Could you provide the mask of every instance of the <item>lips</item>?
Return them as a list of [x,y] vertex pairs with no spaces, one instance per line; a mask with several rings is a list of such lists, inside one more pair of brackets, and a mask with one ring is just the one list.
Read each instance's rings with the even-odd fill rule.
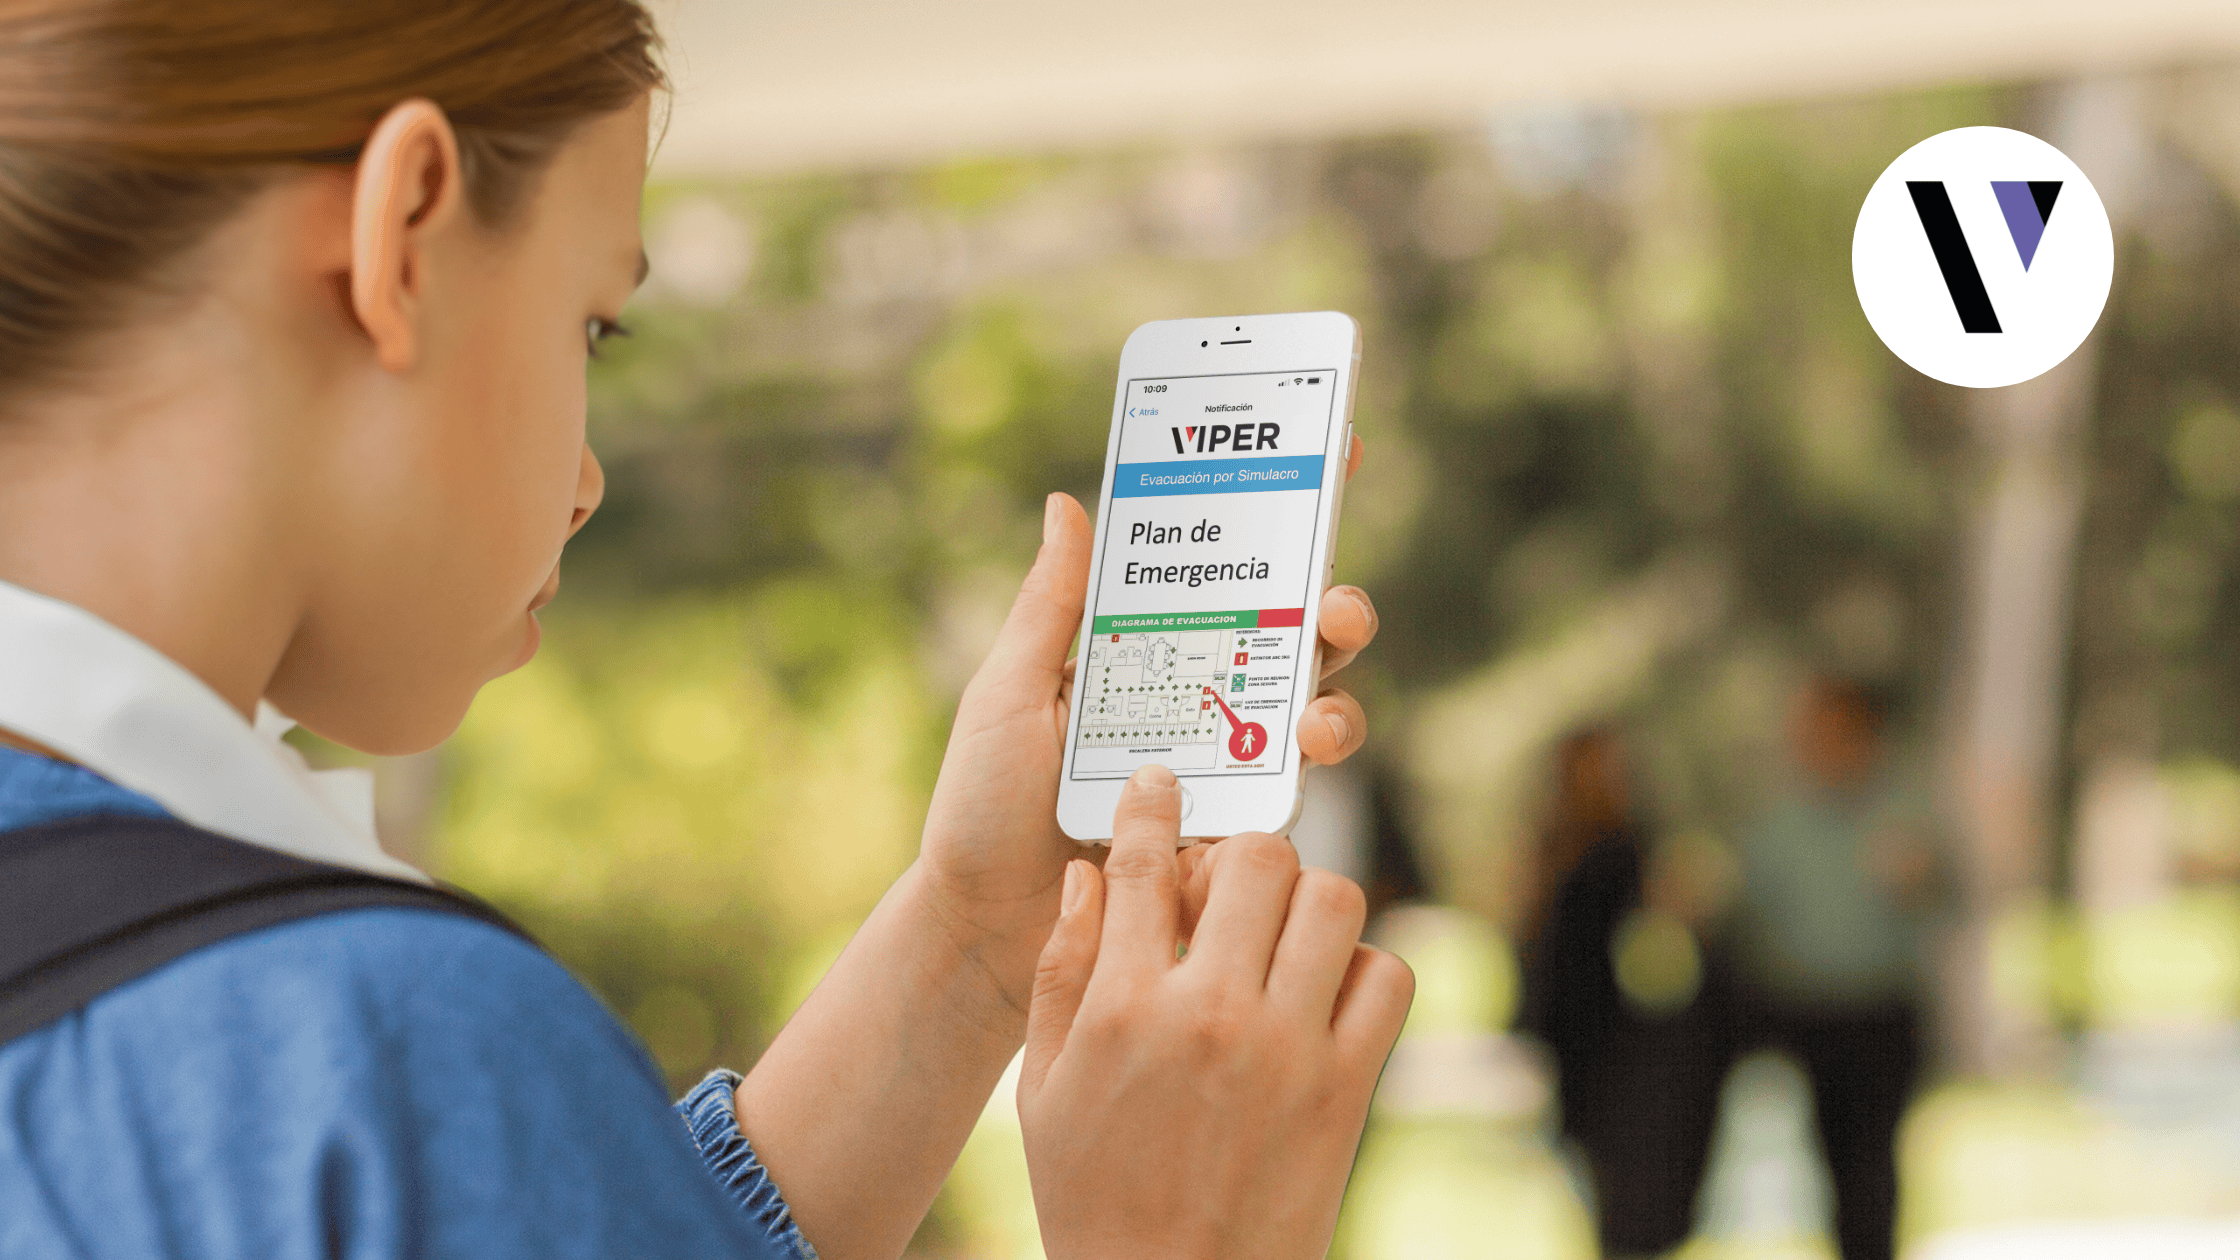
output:
[[535,612],[551,602],[556,597],[559,586],[559,573],[556,565],[550,576],[537,593],[528,607],[528,611]]

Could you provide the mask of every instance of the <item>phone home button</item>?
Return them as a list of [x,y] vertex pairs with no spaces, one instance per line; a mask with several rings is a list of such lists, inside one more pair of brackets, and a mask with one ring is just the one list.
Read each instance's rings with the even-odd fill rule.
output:
[[1187,786],[1177,784],[1180,796],[1180,808],[1177,820],[1185,820],[1190,817],[1194,803],[1193,796]]

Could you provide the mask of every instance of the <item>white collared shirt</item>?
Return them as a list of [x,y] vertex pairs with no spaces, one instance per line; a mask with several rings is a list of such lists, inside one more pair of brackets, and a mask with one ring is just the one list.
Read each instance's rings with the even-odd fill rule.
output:
[[196,676],[143,642],[80,608],[0,581],[0,727],[59,752],[121,786],[152,798],[181,820],[209,831],[308,859],[426,883],[427,875],[382,850],[375,837],[371,772],[359,769],[314,770],[280,737],[295,724],[263,701],[254,727]]

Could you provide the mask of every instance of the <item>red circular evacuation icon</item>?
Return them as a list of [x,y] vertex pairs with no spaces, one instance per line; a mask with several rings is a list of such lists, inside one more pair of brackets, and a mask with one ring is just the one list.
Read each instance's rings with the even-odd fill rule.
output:
[[1259,723],[1241,721],[1216,691],[1209,687],[1203,691],[1218,706],[1233,727],[1227,744],[1231,756],[1239,761],[1250,761],[1264,753],[1268,742],[1266,729]]
[[1255,721],[1234,726],[1227,746],[1231,755],[1239,761],[1249,761],[1262,753],[1266,746],[1267,738],[1265,728]]

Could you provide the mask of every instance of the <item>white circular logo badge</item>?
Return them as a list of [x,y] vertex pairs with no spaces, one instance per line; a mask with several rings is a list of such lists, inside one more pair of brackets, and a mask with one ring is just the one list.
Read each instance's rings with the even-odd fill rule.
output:
[[2098,194],[2079,168],[2054,146],[2018,130],[1981,126],[1949,130],[1918,143],[1893,161],[1869,191],[1856,222],[1852,254],[1855,285],[1865,316],[1884,343],[1911,367],[1942,382],[1976,388],[2007,386],[2037,377],[2067,358],[2094,328],[2110,291],[2114,253],[2111,225]]

